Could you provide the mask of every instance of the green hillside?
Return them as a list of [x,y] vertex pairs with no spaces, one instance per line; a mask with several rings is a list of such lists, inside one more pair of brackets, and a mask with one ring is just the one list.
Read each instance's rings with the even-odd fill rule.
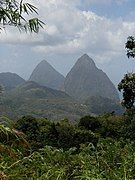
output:
[[27,82],[9,92],[5,92],[1,97],[0,102],[0,114],[8,116],[7,115],[12,118],[21,117],[19,116],[28,115],[32,115],[36,117],[44,117],[57,120],[57,119],[70,118],[71,120],[75,120],[79,118],[84,115],[90,114],[86,106],[81,105],[70,97],[70,96],[65,93],[61,91],[54,90],[43,86],[41,86],[34,82]]
[[90,112],[94,113],[100,115],[98,114],[108,113],[115,112],[117,114],[121,114],[125,111],[124,110],[121,105],[120,102],[117,102],[114,100],[100,96],[96,95],[98,96],[92,96],[88,98],[85,102],[85,103],[87,106]]
[[0,73],[0,84],[3,88],[5,90],[10,90],[18,86],[19,85],[23,84],[24,82],[25,84],[25,80],[21,77],[15,73],[7,72],[2,72],[4,73]]

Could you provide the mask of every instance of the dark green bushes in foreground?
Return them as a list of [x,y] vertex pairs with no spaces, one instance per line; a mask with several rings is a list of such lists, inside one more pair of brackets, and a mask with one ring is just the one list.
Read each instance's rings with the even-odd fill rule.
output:
[[135,135],[135,116],[130,117],[126,115],[121,116],[117,116],[113,114],[106,114],[106,115],[95,117],[88,116],[81,118],[77,124],[73,124],[66,120],[58,122],[52,122],[46,119],[36,119],[30,116],[26,116],[17,121],[14,127],[15,129],[7,127],[1,124],[0,129],[0,135],[1,139],[0,144],[0,179],[19,180],[36,179],[55,180],[85,180],[89,179],[96,180],[131,180],[135,179],[135,145],[134,141]]
[[72,147],[76,147],[79,148],[80,144],[83,143],[90,143],[96,144],[98,140],[98,136],[94,134],[91,130],[83,129],[81,129],[75,125],[71,124],[68,120],[63,120],[59,122],[55,123],[50,121],[46,119],[36,119],[30,116],[26,116],[17,121],[16,127],[18,130],[23,132],[27,135],[27,139],[30,143],[31,144],[33,149],[38,149],[43,147],[46,145],[47,145],[59,148],[68,149]]
[[30,143],[33,150],[38,150],[36,149],[42,148],[46,145],[52,146],[58,148],[62,148],[66,150],[72,147],[76,147],[79,148],[81,143],[82,144],[89,143],[93,143],[95,146],[97,143],[99,138],[105,138],[109,137],[118,140],[122,138],[122,139],[126,140],[128,139],[134,141],[135,139],[135,117],[134,115],[130,116],[126,115],[120,116],[113,114],[107,114],[100,116],[96,117],[88,116],[81,118],[77,124],[73,124],[71,123],[66,119],[59,122],[53,122],[46,119],[36,119],[33,117],[29,116],[25,116],[19,120],[17,122],[15,128],[19,131],[23,132],[26,136],[27,137],[27,141]]
[[132,116],[127,115],[117,116],[119,115],[111,114],[107,114],[100,116],[96,117],[86,116],[80,119],[79,123],[78,124],[79,127],[82,128],[86,129],[98,134],[99,136],[103,138],[110,137],[114,139],[118,139],[122,138],[126,140],[126,139],[135,140],[135,115],[130,115]]

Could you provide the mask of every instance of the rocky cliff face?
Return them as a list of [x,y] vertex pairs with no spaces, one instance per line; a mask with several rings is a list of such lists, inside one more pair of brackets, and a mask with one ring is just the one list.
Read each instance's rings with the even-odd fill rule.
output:
[[44,60],[40,62],[36,67],[32,73],[30,77],[29,81],[33,81],[43,86],[49,87],[55,89],[60,89],[64,81],[64,76],[62,75],[53,68],[47,61]]
[[0,85],[2,85],[2,87],[6,90],[10,90],[21,84],[25,82],[25,80],[18,75],[14,73],[8,72],[4,72],[6,73],[0,73]]
[[117,91],[115,87],[110,80],[106,74],[101,70],[97,68],[93,60],[86,54],[85,53],[82,57],[81,56],[68,74],[65,80],[64,85],[64,91],[76,99],[81,100],[85,100],[91,96],[100,96],[105,97],[118,101],[119,99]]

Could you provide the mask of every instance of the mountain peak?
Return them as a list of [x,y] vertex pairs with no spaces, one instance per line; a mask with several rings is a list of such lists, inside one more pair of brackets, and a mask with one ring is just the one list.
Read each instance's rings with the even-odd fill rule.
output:
[[36,67],[32,73],[30,77],[29,81],[33,81],[43,86],[45,86],[49,87],[53,89],[60,89],[64,81],[64,76],[62,75],[51,66],[46,60],[42,60]]
[[77,60],[76,65],[85,66],[86,68],[89,67],[93,68],[96,67],[96,66],[92,58],[91,58],[86,54],[83,55]]
[[45,60],[43,60],[38,64],[36,68],[38,67],[42,68],[40,67],[48,69],[48,67],[50,71],[51,70],[57,71],[53,68],[54,67],[50,65],[49,62],[44,59]]
[[97,68],[93,60],[86,54],[85,54],[79,58],[71,70],[66,77],[64,84],[64,89],[68,94],[76,99],[81,100],[85,100],[91,96],[100,96],[116,100],[118,101],[119,100],[117,91],[116,90],[114,86],[106,74],[102,71]]
[[48,61],[47,62],[44,58],[39,64],[46,64],[50,66],[51,66]]
[[91,58],[87,55],[89,54],[86,54],[86,53],[82,55],[81,58]]

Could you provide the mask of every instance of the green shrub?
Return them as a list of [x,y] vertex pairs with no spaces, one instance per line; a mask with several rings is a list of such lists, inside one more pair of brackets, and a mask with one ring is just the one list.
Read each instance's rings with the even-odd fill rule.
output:
[[30,156],[20,159],[14,163],[5,164],[3,169],[1,168],[3,172],[7,179],[12,179],[10,180],[19,179],[23,180],[29,179],[38,180],[36,179],[47,180],[84,180],[88,179],[97,180],[105,180],[103,179],[112,180],[129,180],[135,179],[135,166],[134,162],[135,156],[135,151],[131,143],[128,142],[126,143],[122,141],[115,141],[110,138],[108,139],[101,139],[97,145],[97,147],[93,146],[93,144],[83,145],[81,147],[79,153],[77,153],[75,148],[70,149],[67,151],[63,151],[62,149],[58,149],[47,146],[42,149],[38,152],[33,152]]
[[79,127],[83,127],[88,130],[90,130],[94,132],[95,131],[101,127],[101,124],[99,120],[98,119],[98,118],[90,116],[84,116],[86,117],[82,117],[79,122],[78,125]]

